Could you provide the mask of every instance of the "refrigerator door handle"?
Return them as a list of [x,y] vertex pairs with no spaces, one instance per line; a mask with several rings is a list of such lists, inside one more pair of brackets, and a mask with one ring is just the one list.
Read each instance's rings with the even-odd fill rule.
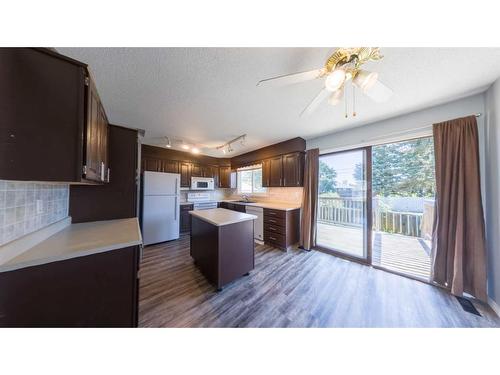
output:
[[178,200],[177,195],[175,198],[174,216],[174,220],[176,221],[178,220],[177,218],[177,214]]

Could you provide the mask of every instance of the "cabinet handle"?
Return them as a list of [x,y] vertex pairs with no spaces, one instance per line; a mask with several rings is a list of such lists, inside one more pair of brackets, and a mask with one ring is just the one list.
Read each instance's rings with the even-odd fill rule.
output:
[[105,169],[104,166],[104,162],[101,162],[100,173],[100,177],[102,182],[103,181],[105,180],[104,176],[105,172],[104,173]]
[[276,228],[272,227],[267,227],[271,230],[276,230]]
[[276,240],[276,238],[272,237],[271,235],[269,238],[272,240]]
[[275,223],[276,223],[276,221],[271,219],[269,219],[270,222]]
[[110,180],[110,168],[108,168],[107,171],[107,181],[109,184]]

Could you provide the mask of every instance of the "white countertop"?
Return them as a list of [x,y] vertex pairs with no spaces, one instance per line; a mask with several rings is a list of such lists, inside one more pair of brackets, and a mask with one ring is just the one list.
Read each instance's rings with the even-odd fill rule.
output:
[[288,211],[298,209],[302,208],[300,204],[280,202],[254,202],[250,203],[240,202],[236,200],[223,200],[220,202],[225,202],[243,205],[247,206],[251,206],[272,209]]
[[258,216],[220,208],[216,208],[213,209],[189,211],[190,214],[200,219],[216,226],[222,226],[236,223],[251,220],[256,220]]
[[142,238],[137,218],[124,219],[72,224],[63,229],[14,258],[0,265],[0,272],[9,271],[26,267],[44,264],[118,249],[142,244]]

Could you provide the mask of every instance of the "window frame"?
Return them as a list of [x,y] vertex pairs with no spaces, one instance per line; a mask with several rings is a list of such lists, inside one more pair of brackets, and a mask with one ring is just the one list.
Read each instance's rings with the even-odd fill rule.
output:
[[[262,165],[255,165],[257,166],[253,166],[244,168],[239,168],[237,171],[237,188],[238,194],[261,195],[265,195],[267,192],[267,188],[263,186],[261,187],[262,191],[255,191],[254,178],[254,173],[256,170],[260,170],[262,174]],[[252,172],[251,185],[251,191],[242,191],[241,189],[242,185],[241,180],[241,173],[244,172],[248,172],[248,171]]]

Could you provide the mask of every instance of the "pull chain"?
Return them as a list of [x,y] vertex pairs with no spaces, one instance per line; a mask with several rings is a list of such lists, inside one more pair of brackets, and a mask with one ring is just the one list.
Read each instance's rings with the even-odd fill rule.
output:
[[356,102],[356,93],[355,86],[353,85],[351,85],[352,87],[353,104],[353,117],[356,117],[356,112],[355,108]]
[[345,118],[348,118],[348,113],[347,96],[347,87],[345,86],[348,86],[344,84],[344,96],[345,112]]

